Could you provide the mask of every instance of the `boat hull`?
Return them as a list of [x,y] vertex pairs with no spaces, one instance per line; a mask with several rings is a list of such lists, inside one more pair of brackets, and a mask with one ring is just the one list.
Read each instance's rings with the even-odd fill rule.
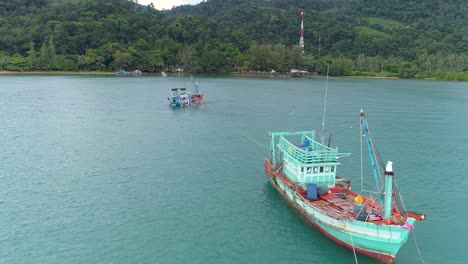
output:
[[[267,160],[265,164],[267,176],[272,184],[287,202],[291,206],[295,209],[311,224],[333,241],[342,246],[386,263],[393,263],[397,252],[407,239],[409,231],[397,226],[388,227],[380,226],[370,223],[358,221],[352,221],[341,219],[337,219],[329,216],[312,206],[297,195],[295,195],[293,190],[289,189],[288,184],[281,179],[273,169]],[[412,223],[415,221],[408,219]],[[392,236],[397,239],[391,239]],[[384,235],[388,236],[385,239]]]
[[202,94],[194,94],[196,95],[192,95],[191,98],[192,103],[199,104],[203,104],[204,100],[204,98]]

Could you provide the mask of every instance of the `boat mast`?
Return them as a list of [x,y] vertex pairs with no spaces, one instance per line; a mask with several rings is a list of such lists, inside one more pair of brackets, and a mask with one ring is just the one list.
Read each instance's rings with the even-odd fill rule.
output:
[[371,139],[365,115],[362,109],[361,110],[360,114],[361,120],[361,124],[362,128],[368,148],[368,150],[371,162],[372,168],[373,173],[377,191],[379,195],[380,204],[383,205],[383,201],[381,196],[380,194],[381,190],[380,186],[380,176],[377,170],[377,166],[376,162],[374,149],[372,139]]

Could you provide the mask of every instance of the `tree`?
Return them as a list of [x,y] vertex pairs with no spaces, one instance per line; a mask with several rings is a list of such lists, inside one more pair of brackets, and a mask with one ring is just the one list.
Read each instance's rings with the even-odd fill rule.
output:
[[38,68],[38,56],[33,42],[31,42],[30,45],[30,49],[28,53],[27,61],[28,69],[31,70],[37,70]]
[[8,67],[10,61],[10,57],[8,55],[1,52],[0,53],[0,70],[6,70]]
[[53,43],[53,39],[54,38],[50,37],[48,43],[44,42],[43,43],[41,47],[39,57],[37,61],[37,68],[41,70],[50,70],[55,69],[54,61],[55,59],[56,53],[55,48]]
[[184,69],[184,70],[190,72],[195,65],[197,64],[197,60],[195,52],[195,50],[190,46],[187,45],[179,51],[177,56],[177,60],[180,66],[181,65]]
[[26,70],[27,66],[27,60],[22,55],[17,53],[18,54],[14,54],[10,59],[7,69],[13,71],[22,71]]
[[159,72],[164,70],[165,63],[161,55],[160,51],[156,50],[151,50],[153,51],[149,51],[144,54],[140,69],[143,71],[152,72]]
[[88,49],[84,58],[84,63],[86,64],[86,68],[89,70],[95,70],[93,71],[99,70],[103,70],[105,69],[104,60],[103,56],[101,56],[100,51],[95,49]]
[[123,69],[128,70],[131,63],[132,57],[132,56],[129,52],[117,50],[114,54],[113,56],[115,64],[118,70],[119,69]]

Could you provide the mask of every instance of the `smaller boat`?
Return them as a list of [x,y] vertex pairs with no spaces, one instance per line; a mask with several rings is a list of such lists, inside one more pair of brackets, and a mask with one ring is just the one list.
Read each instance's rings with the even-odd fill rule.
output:
[[198,104],[202,104],[204,102],[204,98],[202,92],[200,90],[197,82],[195,82],[194,87],[194,91],[195,93],[191,95],[191,99],[192,103]]
[[171,94],[169,98],[168,96],[169,104],[172,107],[185,107],[190,105],[191,103],[191,96],[190,92],[186,92],[186,88],[174,88],[171,90]]
[[163,77],[166,77],[167,75],[165,71],[162,71],[161,74]]

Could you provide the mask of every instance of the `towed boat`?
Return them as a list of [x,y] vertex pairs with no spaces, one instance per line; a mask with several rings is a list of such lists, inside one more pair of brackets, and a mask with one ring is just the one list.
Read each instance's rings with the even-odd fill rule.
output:
[[194,94],[191,95],[191,101],[196,104],[202,104],[204,102],[204,98],[203,94],[200,90],[197,82],[195,82],[194,87]]
[[349,156],[349,153],[339,153],[337,148],[332,148],[323,144],[323,137],[320,143],[315,138],[315,131],[291,132],[270,132],[270,155],[264,162],[266,174],[272,184],[292,207],[296,209],[305,219],[319,230],[326,236],[338,244],[357,252],[387,263],[393,262],[399,250],[405,243],[416,221],[426,220],[424,214],[407,211],[400,195],[393,170],[393,164],[390,160],[385,165],[379,158],[368,127],[365,114],[361,111],[361,129],[362,135],[366,142],[372,167],[376,190],[356,192],[351,190],[351,181],[337,176],[337,171],[339,164],[339,158]]

